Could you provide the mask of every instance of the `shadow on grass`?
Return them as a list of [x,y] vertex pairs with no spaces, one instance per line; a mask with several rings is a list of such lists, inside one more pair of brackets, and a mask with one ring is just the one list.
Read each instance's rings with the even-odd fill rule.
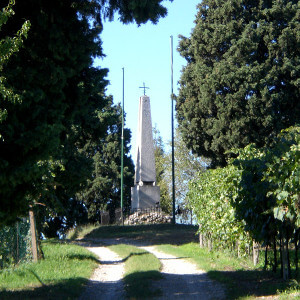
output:
[[162,279],[162,274],[158,271],[148,271],[144,272],[137,272],[131,273],[131,274],[124,277],[125,286],[125,290],[128,298],[133,299],[131,298],[142,299],[149,298],[162,295],[162,290],[158,287],[154,287],[152,283],[154,281],[156,281]]
[[163,258],[159,257],[159,260],[162,261],[167,260],[165,261],[170,260],[174,260],[187,259],[191,257],[189,256],[179,256],[181,257],[167,258]]
[[37,272],[32,271],[34,270],[28,269],[28,271],[32,274],[33,274],[34,277],[40,282],[42,286],[46,286],[45,285],[44,283],[36,273]]
[[[133,252],[131,253],[126,257],[122,259],[115,261],[102,261],[98,259],[97,259],[92,255],[84,255],[80,254],[72,255],[67,255],[65,256],[69,259],[86,260],[91,260],[103,265],[107,265],[114,264],[123,263],[127,261],[130,257],[135,256],[146,255],[150,253],[146,251],[143,252]],[[93,247],[98,247],[97,245]]]
[[[161,273],[158,271],[148,271],[146,272],[136,272],[124,277],[125,287],[128,297],[140,299],[155,297],[162,295],[162,291],[167,292],[170,299],[206,299],[210,296],[215,296],[219,293],[222,294],[222,287],[215,282],[217,281],[224,284],[227,288],[226,299],[236,299],[247,296],[254,296],[258,297],[275,295],[277,290],[285,290],[289,285],[269,272],[259,271],[210,271],[206,274],[177,274]],[[55,284],[29,288],[27,290],[13,291],[0,291],[0,299],[53,299],[57,300],[64,299],[75,299],[83,292],[86,285],[94,291],[85,299],[103,299],[104,294],[100,294],[105,290],[113,290],[120,289],[120,281],[112,282],[102,282],[92,281],[82,278],[74,278],[67,280],[63,280]],[[141,255],[144,253],[132,253],[132,255]],[[209,278],[215,280],[217,280],[212,282]]]
[[161,296],[163,291],[168,299],[208,299],[212,298],[221,299],[240,299],[247,296],[258,297],[266,297],[276,295],[277,291],[282,291],[286,290],[288,283],[276,277],[271,273],[260,271],[211,271],[207,273],[199,274],[179,274],[161,273],[157,271],[150,271],[146,272],[136,272],[124,277],[126,285],[125,286],[128,298],[133,298],[142,299]]
[[24,300],[31,299],[53,299],[57,300],[68,299],[73,299],[78,297],[83,291],[84,286],[87,284],[88,280],[83,278],[74,278],[67,280],[63,280],[58,283],[49,285],[44,285],[40,287],[29,287],[28,289],[24,290],[9,291],[5,290],[0,291],[0,299],[3,300],[20,299]]
[[147,255],[150,253],[146,252],[140,252],[138,253],[131,253],[126,257],[122,259],[118,260],[110,261],[99,261],[101,265],[112,265],[126,262],[129,258],[133,256]]
[[72,254],[70,255],[66,255],[66,259],[67,258],[71,260],[75,259],[76,260],[89,260],[94,261],[98,263],[101,263],[99,262],[101,261],[96,258],[91,254],[92,255],[84,254]]
[[239,271],[210,271],[207,273],[210,278],[216,280],[221,283],[225,284],[227,287],[227,299],[237,299],[241,297],[250,296],[260,297],[265,296],[270,296],[275,295],[277,291],[282,291],[286,290],[289,285],[289,283],[281,279],[280,276],[268,271],[252,270],[241,270]]
[[173,224],[153,224],[151,225],[145,225],[123,226],[102,226],[95,229],[91,232],[85,236],[83,241],[88,241],[94,239],[100,239],[111,238],[115,239],[115,243],[122,243],[124,239],[132,239],[141,246],[166,244],[179,245],[192,242],[196,242],[197,238],[196,233],[198,228],[197,226]]
[[68,240],[64,239],[66,240],[55,238],[47,238],[47,239],[42,241],[42,243],[47,244],[67,244],[68,242]]

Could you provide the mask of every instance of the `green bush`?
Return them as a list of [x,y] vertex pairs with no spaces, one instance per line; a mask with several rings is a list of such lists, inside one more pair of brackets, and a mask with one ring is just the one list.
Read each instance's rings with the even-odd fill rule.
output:
[[[252,144],[243,149],[235,150],[237,158],[231,160],[226,167],[209,171],[198,176],[190,185],[189,200],[191,207],[195,213],[200,227],[199,231],[213,241],[216,247],[227,246],[237,241],[246,249],[251,237],[265,246],[272,246],[276,253],[277,246],[281,246],[281,256],[286,250],[286,261],[289,261],[288,245],[292,240],[296,245],[299,238],[300,186],[300,126],[294,126],[281,132],[276,141],[272,147],[257,148]],[[272,262],[276,271],[277,261]],[[297,269],[298,262],[296,254],[295,264]]]

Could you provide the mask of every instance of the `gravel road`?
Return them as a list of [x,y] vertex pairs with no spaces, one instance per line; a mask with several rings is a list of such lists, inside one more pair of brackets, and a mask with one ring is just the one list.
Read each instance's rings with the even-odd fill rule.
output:
[[91,278],[85,290],[79,299],[80,300],[90,299],[91,300],[101,299],[106,300],[125,299],[125,296],[122,278],[123,278],[124,268],[124,264],[118,255],[109,249],[105,247],[99,247],[96,246],[92,247],[87,247],[85,248],[96,254],[99,258],[100,262],[100,266],[96,269]]
[[209,279],[204,271],[198,269],[196,265],[183,258],[179,258],[174,256],[157,251],[154,246],[141,247],[158,257],[162,264],[162,271],[163,279],[154,283],[154,287],[159,288],[163,291],[163,295],[157,299],[196,299],[200,300],[213,299],[225,299],[224,291],[220,284]]
[[[209,279],[204,271],[200,270],[193,264],[184,258],[180,258],[160,252],[153,246],[142,246],[128,240],[124,240],[117,242],[111,239],[101,239],[101,243],[108,244],[106,245],[120,243],[132,244],[150,252],[160,259],[162,266],[162,271],[163,279],[158,281],[153,281],[153,288],[159,288],[163,291],[163,295],[157,299],[197,299],[201,300],[212,299],[225,299],[224,290],[220,284]],[[97,255],[101,263],[94,273],[84,292],[79,299],[81,300],[88,299],[125,299],[124,287],[122,279],[124,272],[124,265],[118,256],[114,252],[103,246],[98,247],[95,239],[93,246],[85,247]]]

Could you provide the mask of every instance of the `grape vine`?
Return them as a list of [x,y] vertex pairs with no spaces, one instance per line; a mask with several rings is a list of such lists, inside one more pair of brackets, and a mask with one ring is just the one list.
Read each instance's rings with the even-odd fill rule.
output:
[[[190,190],[188,194],[190,206],[195,213],[199,226],[199,233],[211,241],[214,247],[229,247],[233,249],[233,245],[237,245],[236,249],[246,254],[252,239],[275,252],[280,246],[281,260],[281,271],[284,278],[290,278],[289,244],[294,240],[296,252],[294,263],[298,272],[298,260],[297,256],[300,219],[300,126],[295,126],[282,131],[279,135],[275,144],[268,148],[257,148],[252,143],[243,149],[233,150],[237,158],[231,159],[226,167],[217,169],[212,169],[198,175],[190,184]],[[272,263],[275,272],[277,267],[277,260],[275,259]],[[269,262],[266,256],[265,265]]]

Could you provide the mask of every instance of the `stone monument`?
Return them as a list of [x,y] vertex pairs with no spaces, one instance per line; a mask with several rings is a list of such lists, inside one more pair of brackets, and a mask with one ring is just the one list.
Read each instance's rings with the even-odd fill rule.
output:
[[137,133],[137,144],[136,163],[135,170],[134,187],[131,188],[131,193],[132,209],[142,209],[156,207],[160,200],[160,190],[159,186],[156,186],[156,176],[155,161],[153,140],[152,131],[152,126],[150,104],[150,98],[145,95],[139,98],[138,126]]

